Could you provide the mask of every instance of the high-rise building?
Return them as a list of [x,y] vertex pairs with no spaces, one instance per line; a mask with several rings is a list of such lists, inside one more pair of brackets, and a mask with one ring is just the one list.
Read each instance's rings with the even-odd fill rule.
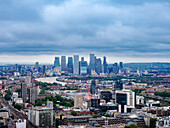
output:
[[29,102],[33,103],[34,104],[35,104],[35,100],[36,100],[38,96],[38,92],[37,88],[33,87],[35,88],[30,88],[29,91]]
[[54,128],[56,127],[55,118],[55,113],[53,109],[54,108],[40,107],[34,107],[36,108],[32,108],[28,110],[28,120],[32,122],[32,123],[38,127]]
[[60,67],[60,58],[59,57],[55,57],[54,66],[56,67]]
[[72,57],[68,57],[68,60],[67,69],[69,73],[73,73],[73,58]]
[[61,69],[62,71],[66,71],[66,56],[61,56]]
[[29,86],[31,85],[31,76],[26,76],[25,79],[25,81],[28,87]]
[[73,73],[76,75],[80,74],[79,73],[79,55],[74,55],[74,64]]
[[102,70],[101,59],[99,57],[97,60],[96,58],[95,70],[98,75],[102,72]]
[[24,104],[27,100],[27,83],[25,82],[24,81],[21,85],[21,99],[22,97]]
[[74,107],[83,107],[83,95],[75,95],[74,98]]
[[79,65],[80,67],[80,75],[86,75],[87,73],[87,61],[84,61],[84,57],[82,57]]
[[96,81],[94,80],[92,80],[90,90],[91,94],[95,94],[96,90],[95,85],[96,87]]
[[119,66],[119,70],[123,71],[123,62],[120,62]]
[[116,74],[118,73],[118,65],[119,64],[115,63],[113,65],[113,73]]
[[106,56],[104,56],[103,59],[103,63],[104,73],[108,73],[108,65],[106,60]]
[[95,70],[95,55],[94,54],[90,54],[90,66],[91,70]]
[[43,66],[43,74],[45,74],[46,70],[46,66],[44,64]]
[[35,68],[38,72],[39,66],[39,62],[36,62],[35,64]]

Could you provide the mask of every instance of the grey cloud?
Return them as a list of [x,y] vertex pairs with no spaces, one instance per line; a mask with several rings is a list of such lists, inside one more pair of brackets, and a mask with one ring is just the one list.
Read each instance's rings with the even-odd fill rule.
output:
[[96,0],[89,1],[79,0],[70,0],[55,2],[57,1],[37,0],[39,1],[30,0],[30,2],[24,1],[16,3],[16,0],[12,0],[0,5],[0,45],[1,49],[0,53],[12,54],[49,54],[77,52],[85,52],[89,53],[90,51],[94,52],[107,53],[125,56],[139,56],[143,57],[150,56],[160,56],[169,57],[170,51],[170,18],[168,12],[170,12],[170,3],[164,0],[163,2],[148,0],[150,1],[132,3],[128,0],[126,3],[112,2],[108,0],[105,4],[101,1],[97,2]]

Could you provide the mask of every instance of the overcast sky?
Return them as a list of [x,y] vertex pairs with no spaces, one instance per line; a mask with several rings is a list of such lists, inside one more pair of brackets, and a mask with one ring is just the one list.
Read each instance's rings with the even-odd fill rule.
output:
[[53,63],[54,56],[66,55],[71,56],[74,54],[79,54],[87,58],[90,53],[94,53],[98,56],[101,57],[105,55],[109,57],[108,62],[122,61],[127,62],[170,62],[170,0],[1,0],[0,5],[0,62],[31,62],[40,61],[40,63]]

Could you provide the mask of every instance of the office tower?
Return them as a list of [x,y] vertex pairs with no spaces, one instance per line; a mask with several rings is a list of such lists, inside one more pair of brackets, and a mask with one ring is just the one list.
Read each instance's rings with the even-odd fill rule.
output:
[[35,64],[35,68],[38,72],[39,66],[39,62],[36,62]]
[[101,95],[101,99],[104,99],[106,102],[107,103],[108,101],[109,103],[112,98],[112,93],[109,91],[103,91],[99,94]]
[[21,75],[22,71],[22,66],[18,66],[18,71]]
[[106,60],[106,56],[104,56],[103,59],[103,63],[104,73],[108,73],[108,65]]
[[79,55],[74,55],[74,64],[73,73],[76,75],[80,74],[79,73]]
[[66,56],[61,56],[61,69],[62,71],[66,71]]
[[69,73],[73,73],[73,58],[72,57],[68,57],[68,61],[67,68]]
[[95,69],[96,72],[99,76],[102,70],[101,59],[99,57],[97,60],[96,58]]
[[37,88],[33,87],[35,88],[30,88],[29,91],[29,102],[33,103],[34,104],[35,104],[35,100],[36,100],[38,96],[38,92]]
[[17,72],[18,68],[18,64],[15,64],[15,69]]
[[84,57],[82,57],[79,65],[80,67],[80,75],[86,75],[87,73],[87,61],[84,61]]
[[75,95],[74,98],[74,107],[83,107],[83,95]]
[[46,67],[47,66],[43,65],[43,72],[41,73],[45,74],[46,72]]
[[116,74],[118,73],[118,65],[119,64],[115,63],[113,65],[113,73]]
[[32,123],[38,127],[54,128],[55,128],[56,125],[55,120],[55,113],[53,109],[54,108],[40,107],[34,107],[36,108],[32,108],[28,110],[28,120],[32,122]]
[[91,70],[95,70],[95,55],[94,54],[90,54],[90,64]]
[[136,102],[136,97],[135,92],[134,92],[130,90],[123,90],[125,89],[116,91],[116,101],[119,106],[119,112],[126,113],[126,112],[130,112],[131,110],[131,109],[135,108]]
[[53,102],[51,101],[47,101],[47,108],[52,108],[53,110]]
[[96,84],[95,80],[92,80],[90,90],[91,94],[95,94],[96,90],[95,88]]
[[119,66],[119,70],[123,71],[123,62],[120,62]]
[[21,99],[22,97],[24,104],[27,100],[27,83],[23,82],[21,85]]
[[27,85],[27,86],[31,86],[31,76],[27,76],[25,77],[25,81]]
[[56,67],[60,67],[60,58],[59,57],[55,57],[54,66]]

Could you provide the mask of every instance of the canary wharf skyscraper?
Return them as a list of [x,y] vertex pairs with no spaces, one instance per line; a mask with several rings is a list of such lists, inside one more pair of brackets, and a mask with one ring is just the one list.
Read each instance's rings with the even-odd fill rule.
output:
[[90,54],[90,64],[91,70],[95,70],[95,55],[94,54]]
[[80,74],[79,73],[79,55],[74,55],[74,60],[73,73],[76,75]]
[[56,67],[60,67],[60,58],[59,57],[55,57],[54,66]]
[[66,56],[61,56],[61,69],[62,71],[66,71]]
[[67,68],[68,72],[73,73],[73,58],[72,57],[68,57],[68,61]]

